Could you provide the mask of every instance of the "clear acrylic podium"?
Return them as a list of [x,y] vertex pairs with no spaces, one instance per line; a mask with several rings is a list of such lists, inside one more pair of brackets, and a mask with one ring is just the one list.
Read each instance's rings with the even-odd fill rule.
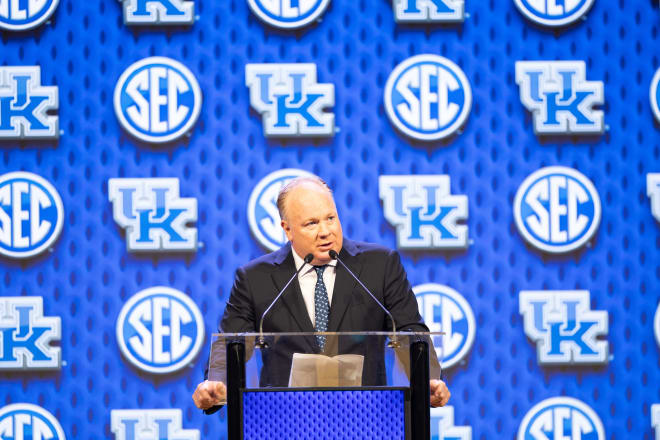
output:
[[[426,440],[430,438],[430,405],[429,380],[440,379],[441,373],[436,352],[441,349],[442,333],[380,332],[315,333],[219,333],[213,335],[207,379],[225,383],[227,387],[227,427],[229,440],[245,440],[269,438],[286,439],[327,439],[362,438]],[[324,351],[319,350],[318,335],[325,338]]]

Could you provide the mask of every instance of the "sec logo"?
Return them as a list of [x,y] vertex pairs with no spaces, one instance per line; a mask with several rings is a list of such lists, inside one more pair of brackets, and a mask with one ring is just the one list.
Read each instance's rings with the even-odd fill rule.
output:
[[59,0],[2,0],[0,3],[0,28],[12,31],[22,31],[31,29],[37,27],[49,19],[59,4]]
[[384,100],[387,115],[394,126],[403,133],[413,138],[426,141],[443,139],[454,134],[466,121],[472,105],[472,95],[470,85],[463,71],[455,64],[449,60],[437,55],[426,54],[411,57],[399,64],[390,75],[386,84]]
[[149,57],[136,62],[123,72],[117,83],[114,94],[114,106],[117,117],[123,128],[138,139],[153,143],[163,143],[172,141],[189,132],[199,117],[202,100],[201,90],[196,79],[187,67],[177,61],[163,57]]
[[27,172],[12,172],[0,176],[0,254],[13,258],[28,258],[39,254],[50,247],[58,238],[62,229],[64,213],[62,201],[56,189],[47,181],[38,175]]
[[272,26],[285,29],[293,29],[302,27],[319,18],[324,13],[331,0],[248,0],[248,4],[250,8],[256,16],[266,23]]
[[438,358],[443,368],[450,368],[466,357],[474,342],[476,330],[476,323],[473,312],[469,304],[462,295],[450,287],[438,284],[429,283],[412,287],[418,303],[420,313],[431,332],[442,332],[446,333],[441,337],[441,343],[434,344]]
[[517,191],[514,202],[514,216],[516,225],[523,238],[531,245],[542,251],[550,253],[565,253],[573,251],[587,243],[594,235],[599,225],[601,216],[601,205],[599,196],[593,184],[588,178],[572,168],[554,166],[540,169],[526,178]]
[[517,440],[537,440],[560,439],[583,440],[606,440],[602,422],[596,413],[588,406],[579,400],[568,397],[556,397],[547,399],[537,404],[525,415],[518,432]]
[[287,243],[288,240],[284,231],[280,224],[281,220],[277,206],[278,191],[293,179],[299,177],[314,177],[314,175],[306,171],[298,169],[282,169],[269,174],[260,181],[251,192],[248,202],[247,214],[250,229],[253,235],[262,246],[271,251],[277,250],[282,246]]
[[515,0],[515,4],[522,14],[530,20],[536,23],[547,26],[554,27],[564,26],[572,23],[584,16],[592,6],[595,0]]
[[172,288],[159,286],[146,289],[134,295],[122,308],[117,321],[116,330],[117,340],[122,354],[136,367],[146,372],[159,374],[170,373],[181,369],[190,363],[198,354],[204,339],[204,326],[202,316],[194,302],[185,294]]
[[13,404],[0,408],[0,438],[4,439],[19,440],[65,440],[66,438],[61,426],[54,416],[44,409],[35,405],[23,403]]

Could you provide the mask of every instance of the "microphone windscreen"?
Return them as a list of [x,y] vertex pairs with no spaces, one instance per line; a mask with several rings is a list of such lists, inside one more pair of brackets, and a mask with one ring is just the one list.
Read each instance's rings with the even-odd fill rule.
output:
[[304,262],[308,264],[312,261],[314,257],[312,253],[308,253],[304,258]]
[[336,251],[333,249],[329,251],[329,254],[330,258],[335,259],[337,259],[338,255]]

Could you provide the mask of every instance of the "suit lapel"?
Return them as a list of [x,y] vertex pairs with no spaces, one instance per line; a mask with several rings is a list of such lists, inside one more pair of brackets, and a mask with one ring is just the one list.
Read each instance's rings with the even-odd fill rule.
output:
[[[357,283],[353,277],[346,270],[341,263],[337,262],[336,275],[328,326],[328,331],[334,332],[339,330],[341,324],[348,307],[351,302],[352,297],[355,293],[353,291]],[[362,269],[362,265],[356,256],[353,247],[348,240],[344,240],[344,246],[340,252],[339,257],[350,269],[355,275],[359,277]]]
[[[297,277],[286,290],[281,299],[289,311],[299,328],[300,332],[313,332],[314,329],[308,314],[302,295]],[[271,275],[278,292],[282,289],[296,270],[291,249],[280,265]]]

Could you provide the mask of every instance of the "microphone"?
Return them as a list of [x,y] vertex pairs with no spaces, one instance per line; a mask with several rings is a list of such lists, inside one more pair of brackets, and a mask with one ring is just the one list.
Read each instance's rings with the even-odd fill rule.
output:
[[390,342],[388,343],[388,347],[392,348],[396,348],[401,347],[397,339],[396,330],[396,325],[394,319],[392,315],[385,307],[345,264],[339,257],[337,252],[334,250],[330,250],[329,253],[330,258],[338,261],[357,282],[370,296],[386,314],[387,314],[391,321],[393,331]]
[[[280,298],[284,293],[293,280],[297,277],[305,265],[309,264],[314,258],[313,253],[308,253],[304,258],[303,264],[298,268],[268,307],[264,312],[261,317],[259,325],[259,335],[258,342],[255,344],[256,348],[267,348],[268,346],[263,336],[263,324],[265,317],[274,305]],[[291,252],[295,252],[293,248]]]

